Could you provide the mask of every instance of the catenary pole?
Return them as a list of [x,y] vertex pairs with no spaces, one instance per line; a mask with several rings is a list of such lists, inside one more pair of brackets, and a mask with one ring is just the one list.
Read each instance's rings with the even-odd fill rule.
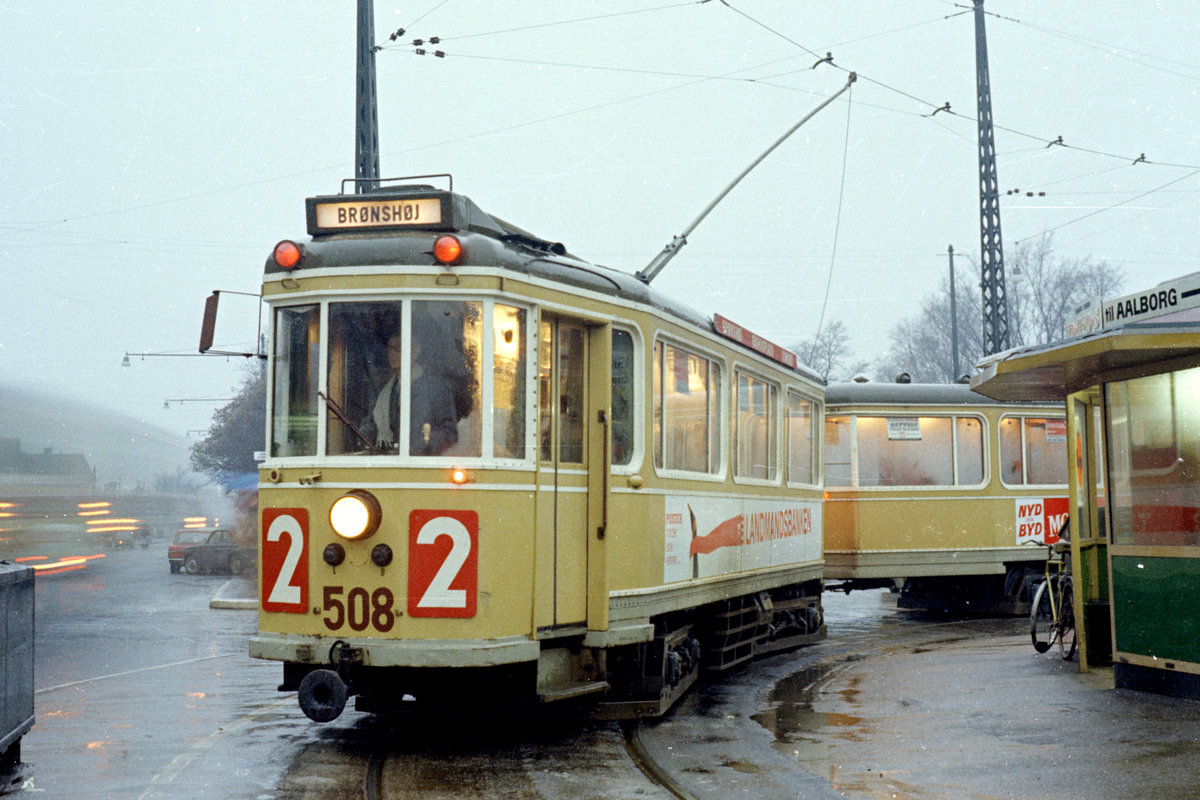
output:
[[1008,303],[1006,292],[1000,219],[999,196],[984,15],[983,0],[973,0],[976,43],[978,137],[980,204],[981,265],[984,356],[1010,348]]
[[375,56],[373,0],[358,0],[357,39],[355,190],[357,194],[377,189],[380,174]]

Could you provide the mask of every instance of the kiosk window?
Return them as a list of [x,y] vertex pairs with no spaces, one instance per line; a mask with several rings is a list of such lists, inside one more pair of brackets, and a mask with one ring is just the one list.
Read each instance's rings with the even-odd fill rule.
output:
[[1106,384],[1106,402],[1109,442],[1109,480],[1114,544],[1149,546],[1195,546],[1200,532],[1200,410],[1195,399],[1200,396],[1200,367]]

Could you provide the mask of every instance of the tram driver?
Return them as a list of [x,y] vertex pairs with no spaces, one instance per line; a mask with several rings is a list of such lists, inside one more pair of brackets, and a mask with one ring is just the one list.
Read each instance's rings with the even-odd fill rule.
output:
[[[457,421],[454,389],[434,359],[421,356],[434,348],[425,346],[432,332],[414,328],[411,349],[409,416],[409,454],[416,456],[439,455],[458,441]],[[378,394],[362,426],[367,436],[372,437],[378,449],[391,452],[398,442],[401,376],[403,362],[401,334],[391,335],[387,343],[387,361],[393,372]]]

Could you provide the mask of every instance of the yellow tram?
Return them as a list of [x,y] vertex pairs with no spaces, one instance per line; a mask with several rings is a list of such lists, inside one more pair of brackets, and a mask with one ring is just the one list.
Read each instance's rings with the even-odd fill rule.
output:
[[760,653],[821,639],[821,382],[786,351],[720,317],[708,319],[660,295],[634,276],[594,265],[484,212],[452,188],[407,185],[307,199],[309,240],[279,243],[265,266],[262,296],[271,309],[266,461],[260,467],[260,614],[251,656],[283,662],[282,690],[298,690],[301,707],[315,721],[333,720],[352,696],[359,711],[386,712],[412,702],[455,703],[502,697],[575,702],[595,714],[618,717],[661,714],[705,668],[724,669]]
[[852,383],[831,385],[826,389],[824,540],[827,584],[846,589],[886,586],[900,589],[899,606],[910,608],[958,608],[1015,613],[1027,611],[1029,581],[1039,573],[1046,554],[1032,543],[1052,543],[1068,514],[1065,417],[1061,403],[1001,403],[975,394],[962,384]]

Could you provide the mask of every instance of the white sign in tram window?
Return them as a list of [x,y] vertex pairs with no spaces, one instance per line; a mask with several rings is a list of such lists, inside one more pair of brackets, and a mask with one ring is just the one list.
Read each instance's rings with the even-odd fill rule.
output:
[[887,435],[889,440],[911,440],[918,441],[922,439],[919,419],[908,417],[888,417],[887,422]]

